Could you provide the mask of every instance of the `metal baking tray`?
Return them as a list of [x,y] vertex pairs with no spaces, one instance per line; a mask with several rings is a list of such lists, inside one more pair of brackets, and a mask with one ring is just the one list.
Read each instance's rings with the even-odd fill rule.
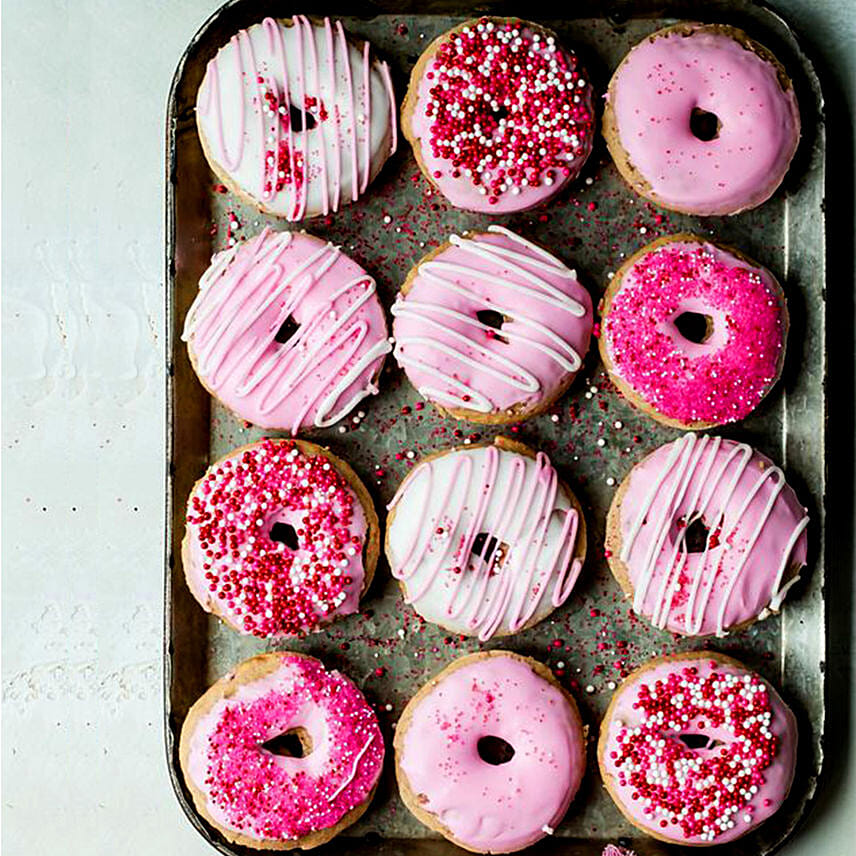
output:
[[[275,647],[288,647],[321,657],[353,678],[377,707],[389,746],[397,716],[416,689],[454,658],[481,646],[421,621],[402,598],[382,559],[361,611],[304,640],[277,646],[236,634],[203,612],[185,587],[180,557],[187,494],[210,460],[262,435],[214,404],[195,378],[179,335],[184,317],[213,251],[225,246],[227,211],[237,214],[241,237],[254,235],[268,222],[279,228],[302,228],[340,244],[377,279],[382,300],[388,308],[406,273],[422,255],[453,232],[486,226],[492,218],[453,209],[423,179],[405,142],[361,200],[331,217],[290,225],[259,214],[215,189],[216,180],[204,160],[194,122],[194,97],[209,58],[238,29],[270,15],[338,15],[353,35],[367,38],[391,66],[398,100],[404,96],[408,72],[429,40],[462,19],[483,13],[515,14],[544,23],[578,51],[600,93],[623,54],[644,35],[680,17],[737,24],[775,52],[795,82],[803,119],[803,140],[783,187],[762,207],[735,217],[701,219],[658,211],[624,187],[600,139],[580,178],[552,204],[534,211],[494,219],[549,247],[574,266],[596,302],[625,255],[660,235],[688,229],[740,248],[773,270],[783,283],[790,306],[791,328],[783,378],[753,416],[721,433],[751,443],[779,462],[810,511],[810,559],[802,580],[792,590],[782,613],[709,645],[738,657],[770,679],[796,711],[801,725],[798,773],[788,802],[772,820],[727,849],[734,856],[771,854],[792,834],[815,791],[822,760],[825,637],[824,558],[825,327],[824,138],[821,91],[814,70],[787,26],[773,12],[749,2],[674,3],[577,1],[563,9],[563,20],[548,3],[392,1],[339,3],[311,0],[298,10],[273,0],[233,0],[216,12],[198,31],[177,66],[168,105],[166,207],[167,435],[165,626],[165,724],[168,765],[178,799],[192,824],[220,853],[250,853],[229,844],[197,817],[182,780],[177,757],[178,735],[188,708],[208,685],[245,657]],[[525,632],[483,646],[506,647],[547,662],[574,694],[593,736],[621,673],[656,654],[698,647],[698,642],[676,639],[635,618],[602,559],[603,526],[614,486],[646,451],[678,435],[634,411],[607,382],[593,347],[575,384],[549,413],[503,431],[548,453],[583,504],[589,529],[589,557],[571,599],[548,620]],[[423,454],[466,441],[491,438],[498,431],[445,419],[419,398],[390,358],[381,378],[381,392],[339,426],[310,435],[349,461],[367,484],[380,512],[403,476]],[[398,799],[390,753],[384,777],[370,810],[356,825],[324,847],[330,853],[440,856],[462,852],[416,822]],[[624,821],[600,784],[592,747],[585,783],[555,836],[535,846],[532,852],[599,856],[605,843],[620,841],[641,854],[690,852],[647,840]]]

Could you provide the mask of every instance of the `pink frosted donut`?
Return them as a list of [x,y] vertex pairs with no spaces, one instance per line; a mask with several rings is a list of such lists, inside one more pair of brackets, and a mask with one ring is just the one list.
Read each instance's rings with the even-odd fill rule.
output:
[[593,92],[575,54],[559,46],[553,33],[537,25],[517,19],[483,17],[462,23],[437,38],[423,53],[413,70],[402,110],[402,128],[425,175],[456,208],[495,214],[525,210],[551,199],[577,176],[591,151],[594,134]]
[[619,66],[610,82],[603,122],[605,138],[619,171],[635,191],[662,207],[699,215],[732,214],[761,204],[771,196],[782,181],[800,140],[800,117],[793,86],[774,55],[736,28],[713,24],[683,23],[657,31],[633,48]]
[[662,841],[699,846],[728,843],[744,835],[775,813],[785,800],[793,780],[796,761],[797,727],[795,717],[771,686],[736,660],[710,652],[690,652],[652,660],[629,675],[617,690],[602,722],[597,756],[605,786],[621,812],[642,831]]
[[607,518],[606,549],[611,569],[632,601],[634,611],[646,617],[657,627],[688,636],[723,634],[779,609],[789,588],[796,582],[807,557],[807,513],[778,467],[747,445],[718,437],[688,435],[658,448],[633,468],[617,492]]
[[636,252],[615,274],[603,298],[600,353],[612,380],[629,401],[663,424],[688,429],[705,429],[744,418],[756,407],[777,381],[783,365],[788,325],[788,313],[783,291],[771,273],[736,251],[717,246],[695,235],[680,234],[659,239]]
[[585,769],[585,736],[576,705],[543,664],[510,652],[495,650],[460,657],[422,688],[409,702],[397,726],[395,739],[396,769],[401,797],[416,818],[466,850],[482,853],[507,853],[521,850],[556,830],[578,789]]
[[354,613],[371,581],[379,552],[379,526],[370,496],[351,468],[327,450],[305,441],[267,439],[235,450],[212,465],[194,487],[188,501],[185,538],[182,545],[182,558],[187,585],[201,606],[221,618],[239,632],[269,638],[300,636],[318,630],[337,617]]
[[346,415],[365,396],[378,393],[377,382],[386,354],[391,350],[384,314],[376,292],[375,280],[336,246],[308,234],[272,231],[266,227],[258,236],[215,255],[210,266],[199,282],[200,290],[186,317],[183,334],[193,366],[203,385],[239,417],[263,428],[284,430],[292,433],[330,426]]
[[493,224],[486,232],[465,236],[451,235],[448,242],[424,258],[410,273],[392,309],[396,359],[420,393],[453,417],[483,423],[511,423],[543,411],[562,395],[573,380],[588,349],[592,326],[592,302],[587,290],[577,281],[575,272],[545,250],[505,228]]
[[254,203],[260,210],[293,221],[337,211],[341,205],[357,200],[397,146],[397,110],[387,63],[371,59],[369,43],[352,44],[339,21],[311,21],[300,14],[287,21],[268,18],[235,34],[209,62],[197,95],[196,118],[202,148],[214,173],[234,192]]
[[[385,746],[375,713],[355,685],[338,671],[327,671],[317,659],[291,652],[261,654],[239,664],[232,672],[219,680],[191,707],[182,729],[179,754],[182,771],[198,812],[231,842],[259,849],[282,849],[318,847],[363,815],[375,791],[383,765]],[[289,747],[288,738],[293,738],[294,748]]]

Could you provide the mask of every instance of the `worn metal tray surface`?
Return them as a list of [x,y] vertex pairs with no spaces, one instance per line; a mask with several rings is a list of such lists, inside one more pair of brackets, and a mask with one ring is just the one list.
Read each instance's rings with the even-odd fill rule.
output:
[[[397,96],[403,97],[408,72],[431,38],[466,17],[485,12],[516,14],[543,22],[578,50],[601,93],[620,58],[641,37],[678,17],[737,23],[775,51],[796,81],[805,135],[784,186],[762,208],[735,217],[699,219],[656,210],[624,187],[600,140],[580,179],[554,203],[532,212],[495,219],[552,248],[575,267],[596,302],[622,258],[653,238],[687,228],[743,249],[776,272],[786,290],[792,321],[784,378],[753,416],[722,433],[752,443],[780,463],[811,513],[809,566],[788,597],[784,613],[710,644],[743,660],[777,685],[801,719],[799,769],[787,806],[755,833],[726,848],[734,856],[772,853],[792,832],[815,789],[822,754],[825,623],[823,596],[824,400],[824,247],[823,200],[824,140],[821,94],[811,67],[781,19],[754,4],[737,2],[651,9],[642,4],[610,4],[610,18],[596,2],[568,4],[562,21],[537,4],[391,2],[375,5],[311,2],[299,9],[266,0],[239,0],[223,7],[200,29],[178,66],[169,103],[167,201],[168,448],[165,685],[166,744],[171,773],[181,805],[200,832],[222,853],[249,852],[230,846],[195,815],[177,765],[177,738],[188,708],[208,685],[245,657],[276,646],[313,653],[352,677],[375,705],[390,745],[396,719],[415,690],[454,658],[482,647],[507,647],[545,661],[574,693],[592,735],[621,675],[651,656],[700,646],[698,642],[679,640],[636,619],[601,557],[604,520],[614,487],[646,451],[678,435],[633,410],[607,382],[594,347],[575,384],[550,413],[504,431],[548,452],[583,504],[589,529],[589,557],[571,599],[548,620],[511,638],[481,645],[425,623],[406,605],[383,560],[360,612],[307,639],[279,646],[240,636],[202,612],[185,587],[180,558],[186,497],[210,460],[261,435],[213,403],[194,376],[178,334],[210,256],[226,244],[228,211],[237,215],[239,239],[256,234],[266,222],[289,229],[217,191],[197,139],[192,105],[208,58],[239,28],[271,15],[340,15],[350,33],[369,39],[392,67]],[[403,143],[362,200],[332,216],[297,225],[340,244],[377,279],[382,299],[388,308],[407,270],[451,232],[487,226],[490,217],[453,210],[421,177],[408,146]],[[416,458],[465,440],[487,439],[497,432],[443,418],[417,396],[391,358],[382,376],[380,395],[364,402],[343,424],[311,436],[353,464],[381,510]],[[533,851],[588,856],[621,838],[640,854],[690,852],[644,839],[621,817],[601,786],[591,744],[586,782],[556,834]],[[391,754],[374,804],[359,823],[325,847],[331,853],[424,854],[428,856],[461,852],[416,822],[398,799]]]

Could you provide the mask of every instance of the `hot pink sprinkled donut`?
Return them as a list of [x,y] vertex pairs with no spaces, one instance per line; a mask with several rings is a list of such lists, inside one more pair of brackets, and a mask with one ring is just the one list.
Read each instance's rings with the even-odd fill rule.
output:
[[602,722],[597,755],[604,784],[621,812],[640,830],[660,840],[698,846],[727,843],[745,835],[775,813],[785,800],[793,780],[796,761],[797,731],[796,718],[769,684],[734,659],[710,652],[689,652],[651,660],[627,677],[615,694]]
[[679,234],[659,239],[638,251],[616,272],[603,298],[600,353],[613,382],[631,403],[666,425],[693,430],[705,429],[745,418],[774,386],[782,370],[789,319],[783,291],[770,272],[736,251],[715,245],[695,235]]
[[395,736],[396,770],[400,793],[409,810],[422,822],[462,848],[479,853],[508,853],[517,851],[556,831],[579,787],[585,768],[585,736],[575,701],[558,683],[548,668],[533,660],[507,651],[495,650],[460,657],[422,688],[409,702],[399,721]]
[[[190,709],[181,732],[179,755],[184,778],[199,813],[231,842],[258,849],[312,848],[329,840],[363,815],[374,793],[382,770],[385,748],[376,715],[356,686],[338,671],[327,671],[320,661],[296,652],[266,653],[244,661],[202,695]],[[286,736],[299,740],[299,749],[290,749]]]
[[402,109],[402,130],[412,146],[422,171],[453,205],[467,210],[497,214],[529,209],[552,198],[577,176],[591,151],[594,134],[593,92],[575,54],[561,47],[551,31],[519,19],[485,17],[464,22],[434,40],[415,65]]
[[615,72],[609,86],[603,121],[606,142],[621,174],[634,190],[664,208],[700,215],[731,214],[759,205],[770,197],[782,181],[800,140],[800,117],[793,86],[773,54],[736,28],[715,24],[682,23],[655,32],[631,50]]
[[378,392],[377,382],[386,354],[391,350],[384,314],[377,295],[375,280],[336,246],[305,233],[279,232],[265,228],[257,237],[215,255],[199,284],[200,290],[187,314],[183,334],[193,366],[202,384],[240,418],[264,428],[297,432],[330,426],[345,416],[364,397]]
[[608,514],[605,544],[610,568],[633,603],[633,609],[661,629],[688,636],[721,635],[779,610],[790,587],[796,582],[807,557],[807,513],[779,467],[748,445],[717,437],[691,434],[661,446],[635,466],[617,491]]
[[370,496],[351,468],[327,450],[305,441],[268,439],[237,449],[213,464],[195,486],[189,497],[182,557],[187,584],[200,605],[242,633],[266,638],[299,636],[316,631],[334,619],[357,611],[359,600],[371,582],[379,551],[379,525]]

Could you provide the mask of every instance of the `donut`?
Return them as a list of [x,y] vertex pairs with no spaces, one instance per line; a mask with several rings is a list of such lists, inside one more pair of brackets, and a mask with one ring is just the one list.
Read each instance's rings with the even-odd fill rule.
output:
[[516,633],[539,622],[568,599],[580,573],[586,554],[586,530],[582,510],[574,494],[559,478],[546,455],[499,436],[493,443],[460,447],[424,458],[405,478],[388,506],[385,548],[393,577],[399,581],[406,599],[421,617],[456,633],[478,636],[480,640]]
[[199,283],[199,291],[186,316],[183,334],[193,368],[208,391],[242,419],[263,428],[297,432],[330,426],[345,416],[363,398],[378,391],[377,382],[386,356],[392,349],[374,279],[336,246],[308,234],[271,230],[266,227],[258,236],[216,254]]
[[597,756],[603,781],[616,806],[635,827],[661,841],[697,846],[728,843],[746,834],[776,812],[787,796],[794,776],[797,744],[797,726],[795,717],[770,684],[735,660],[717,653],[700,651],[655,658],[631,673],[616,690],[601,725]]
[[369,44],[351,42],[339,21],[311,21],[301,14],[287,21],[268,18],[236,33],[208,63],[196,100],[196,119],[200,142],[211,169],[232,192],[266,213],[294,221],[339,211],[340,206],[359,199],[397,145],[397,108],[387,63],[372,59]]
[[761,205],[775,192],[785,176],[800,139],[800,116],[793,85],[775,56],[740,30],[726,25],[683,22],[657,31],[635,46],[620,63],[609,84],[603,119],[603,134],[618,171],[634,191],[662,208],[698,215],[732,214]]
[[426,178],[456,207],[471,211],[496,214],[527,210],[553,198],[578,175],[591,151],[595,126],[593,90],[575,54],[559,45],[554,33],[538,25],[515,18],[482,17],[459,24],[435,39],[422,54],[412,72],[402,111],[402,129]]
[[479,423],[513,423],[545,411],[565,392],[578,372],[589,345],[592,326],[592,299],[577,279],[575,273],[547,251],[503,227],[492,224],[487,231],[463,236],[451,235],[448,241],[424,257],[410,272],[391,311],[393,316],[394,356],[416,389],[446,415]]
[[338,617],[354,613],[373,576],[380,548],[378,519],[368,492],[350,466],[326,449],[305,441],[268,439],[239,448],[212,464],[192,489],[187,505],[186,532],[182,545],[182,559],[187,585],[200,605],[239,632],[265,638],[294,637],[317,631]]
[[396,772],[401,799],[418,820],[459,846],[476,853],[507,853],[519,851],[556,830],[578,789],[585,770],[585,732],[575,702],[542,663],[508,651],[494,650],[458,658],[418,691],[405,708],[396,728],[394,743]]
[[599,349],[610,378],[627,400],[660,423],[684,429],[702,430],[743,419],[753,411],[777,382],[783,367],[789,319],[784,292],[771,273],[738,251],[714,244],[696,235],[679,234],[658,239],[632,255],[613,277],[602,301]]
[[633,604],[633,609],[661,629],[689,636],[722,635],[778,610],[806,562],[808,514],[774,462],[747,445],[719,437],[688,434],[655,450],[633,468],[617,491],[608,512],[605,543],[610,569]]
[[354,683],[337,671],[328,671],[319,660],[292,651],[260,654],[243,662],[207,690],[190,708],[181,731],[179,758],[184,779],[198,813],[232,843],[256,849],[283,850],[297,848],[309,849],[324,844],[363,815],[375,793],[386,751],[376,715]]

